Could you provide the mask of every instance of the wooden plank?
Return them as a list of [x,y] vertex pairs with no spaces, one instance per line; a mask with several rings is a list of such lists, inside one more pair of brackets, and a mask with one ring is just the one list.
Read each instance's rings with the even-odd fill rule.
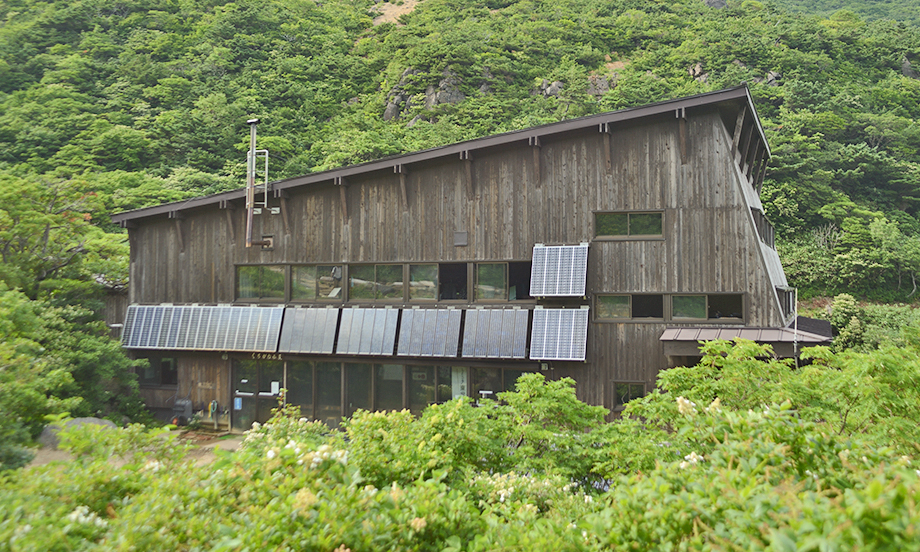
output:
[[743,106],[739,111],[736,121],[732,142],[731,150],[732,156],[737,156],[739,143],[741,138],[742,131],[745,121],[747,106]]

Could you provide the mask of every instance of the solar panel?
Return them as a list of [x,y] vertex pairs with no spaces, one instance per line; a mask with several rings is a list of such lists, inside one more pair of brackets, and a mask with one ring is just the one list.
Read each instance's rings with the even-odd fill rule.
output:
[[128,307],[122,341],[124,348],[163,350],[210,350],[276,352],[284,308],[277,307],[269,308],[218,306],[145,306],[133,305]]
[[329,308],[287,308],[284,312],[279,349],[283,353],[331,354],[333,350],[336,326],[338,322],[339,309]]
[[585,287],[587,266],[588,244],[553,246],[538,245],[534,246],[532,261],[530,295],[534,297],[580,297],[585,295]]
[[404,309],[402,313],[402,322],[400,327],[397,351],[397,356],[432,357],[456,357],[459,340],[462,311],[454,309]]
[[466,322],[463,339],[462,356],[466,358],[506,358],[525,359],[528,311],[521,309],[471,309],[466,311]]
[[535,360],[559,360],[584,361],[586,354],[586,343],[589,309],[538,309],[534,310],[533,326],[531,336],[530,359]]
[[395,309],[353,308],[343,309],[336,352],[340,354],[365,355],[392,355],[396,340],[396,328],[400,310]]

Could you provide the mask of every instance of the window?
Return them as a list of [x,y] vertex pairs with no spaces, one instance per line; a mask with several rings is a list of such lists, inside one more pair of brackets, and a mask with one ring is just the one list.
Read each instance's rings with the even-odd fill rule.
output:
[[338,300],[342,300],[342,265],[311,265],[309,266],[293,266],[291,270],[291,301]]
[[674,295],[671,299],[672,309],[671,316],[672,320],[694,320],[743,319],[743,294],[714,294],[708,295],[700,294],[698,295]]
[[614,396],[615,407],[621,407],[632,400],[640,398],[645,396],[645,384],[642,382],[614,382],[615,398]]
[[153,357],[148,359],[149,364],[138,372],[138,381],[141,386],[173,386],[177,385],[178,379],[177,367],[175,358],[169,358]]
[[633,295],[631,298],[631,318],[638,319],[638,318],[651,319],[663,319],[664,315],[663,300],[663,295]]
[[445,263],[438,265],[439,273],[439,291],[438,298],[441,300],[466,300],[468,296],[467,291],[468,286],[467,267],[467,263]]
[[778,287],[776,288],[782,311],[784,317],[789,317],[796,313],[796,289],[789,287]]
[[629,213],[595,213],[595,237],[623,237],[632,236],[639,237],[662,236],[663,229],[662,212],[642,213],[627,212]]
[[500,263],[479,263],[475,265],[475,273],[476,283],[474,289],[474,300],[479,301],[510,301],[532,299],[530,295],[531,262],[505,262]]
[[403,264],[382,265],[359,265],[349,266],[349,301],[397,301],[403,299]]
[[438,264],[420,264],[418,265],[409,265],[409,300],[436,300],[438,287]]
[[761,210],[753,208],[751,210],[756,228],[762,242],[771,248],[775,249],[775,231],[772,225]]
[[286,267],[282,265],[250,265],[250,266],[237,266],[237,298],[247,300],[260,300],[283,301],[285,297],[285,289]]
[[631,318],[630,295],[606,295],[596,297],[596,317],[599,319],[627,319]]

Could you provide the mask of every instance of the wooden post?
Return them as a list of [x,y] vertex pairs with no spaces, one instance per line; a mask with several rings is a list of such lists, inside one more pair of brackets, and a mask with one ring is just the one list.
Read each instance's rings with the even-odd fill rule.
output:
[[231,202],[228,200],[221,200],[219,204],[220,209],[224,210],[228,231],[229,240],[234,245],[236,241],[235,238],[233,220],[232,214],[235,209]]
[[404,165],[394,165],[394,173],[397,173],[399,176],[401,197],[403,208],[404,210],[408,210],[408,202],[406,184],[406,176],[408,172]]
[[287,198],[288,200],[288,194],[286,190],[274,190],[273,193],[275,197],[280,199],[280,208],[282,216],[284,231],[286,235],[290,235],[290,223],[288,205]]
[[686,108],[681,108],[675,112],[679,122],[679,141],[681,164],[686,164],[688,161],[688,136],[686,114]]
[[472,200],[474,197],[474,187],[471,164],[472,160],[470,152],[467,150],[460,152],[460,159],[464,161],[465,167],[465,183],[468,199]]
[[539,137],[529,137],[529,144],[532,148],[533,152],[533,170],[535,177],[535,185],[540,186],[541,182],[541,164],[540,153],[541,145]]
[[183,234],[182,232],[181,219],[184,218],[180,212],[176,211],[170,211],[168,215],[169,218],[174,220],[174,225],[176,229],[180,252],[185,252]]
[[344,177],[334,177],[334,185],[339,186],[340,192],[340,200],[343,218],[347,221],[348,217],[347,198],[346,193],[346,189],[347,185]]
[[743,106],[739,112],[736,120],[736,124],[734,132],[732,146],[731,151],[733,155],[736,155],[737,153],[746,114],[746,107],[748,106]]

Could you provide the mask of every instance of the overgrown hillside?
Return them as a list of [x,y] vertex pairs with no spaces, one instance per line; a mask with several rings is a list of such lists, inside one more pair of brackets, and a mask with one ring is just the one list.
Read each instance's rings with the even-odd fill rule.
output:
[[[778,229],[781,253],[790,280],[807,296],[849,292],[859,298],[894,301],[915,300],[920,258],[920,28],[884,19],[866,21],[848,11],[822,17],[790,13],[774,4],[735,0],[718,9],[698,0],[655,2],[631,0],[423,0],[395,22],[380,22],[381,5],[368,0],[254,0],[189,2],[185,0],[10,0],[0,4],[0,296],[0,325],[6,338],[0,345],[0,418],[14,420],[16,436],[36,429],[43,413],[60,411],[115,416],[138,412],[126,361],[96,318],[102,289],[126,285],[126,237],[107,220],[110,213],[241,186],[248,117],[261,117],[260,146],[271,150],[271,177],[280,178],[554,121],[749,83],[773,150],[764,191],[768,214]],[[10,390],[24,380],[42,382],[26,402]]]

